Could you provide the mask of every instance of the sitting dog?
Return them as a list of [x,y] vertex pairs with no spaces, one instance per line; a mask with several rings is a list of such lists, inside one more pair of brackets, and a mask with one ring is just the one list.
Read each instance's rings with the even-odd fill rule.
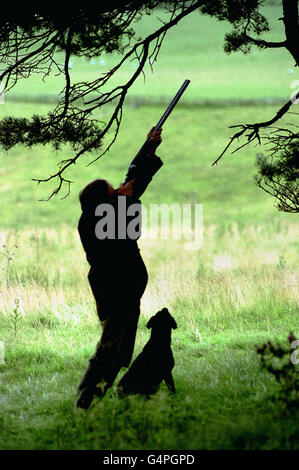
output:
[[118,396],[122,397],[129,394],[140,394],[148,396],[157,392],[162,381],[164,380],[168,388],[171,392],[175,393],[175,387],[171,371],[174,366],[174,360],[171,348],[171,329],[177,329],[176,322],[169,312],[167,308],[164,308],[148,320],[147,327],[152,329],[150,338],[137,358],[136,358],[127,372],[120,381],[117,387]]

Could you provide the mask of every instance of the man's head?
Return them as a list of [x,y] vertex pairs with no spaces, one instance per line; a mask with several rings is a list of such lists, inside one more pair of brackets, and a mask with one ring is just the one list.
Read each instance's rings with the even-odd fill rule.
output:
[[112,198],[114,193],[114,189],[112,185],[106,180],[102,179],[96,179],[88,184],[84,189],[80,191],[79,195],[79,199],[81,204],[82,211],[93,210],[99,204],[107,202]]

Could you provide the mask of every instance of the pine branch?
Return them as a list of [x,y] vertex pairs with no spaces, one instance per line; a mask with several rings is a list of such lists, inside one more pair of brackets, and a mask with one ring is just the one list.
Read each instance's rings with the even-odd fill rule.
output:
[[[70,181],[64,178],[63,174],[70,166],[76,163],[78,159],[86,152],[90,151],[100,145],[101,141],[115,123],[116,127],[114,135],[111,141],[100,155],[91,162],[93,163],[103,156],[111,147],[115,141],[118,134],[122,118],[122,109],[128,91],[142,72],[149,55],[149,49],[152,42],[157,40],[150,58],[154,53],[155,60],[161,47],[162,41],[167,31],[174,26],[182,19],[194,11],[205,2],[203,1],[198,1],[186,7],[176,16],[167,23],[144,39],[136,43],[122,58],[119,63],[102,77],[90,83],[79,83],[65,89],[64,105],[61,101],[54,111],[54,118],[43,125],[46,127],[57,125],[68,115],[64,112],[70,104],[79,99],[82,99],[94,92],[98,92],[110,79],[119,69],[127,59],[135,55],[139,63],[137,69],[126,83],[118,86],[108,92],[100,94],[100,96],[86,102],[85,105],[93,105],[84,109],[72,107],[73,119],[78,121],[79,118],[84,121],[97,109],[117,99],[119,99],[109,120],[96,139],[85,145],[79,150],[73,158],[61,161],[58,165],[59,170],[47,178],[33,178],[37,183],[48,182],[53,179],[58,179],[58,185],[50,195],[48,199],[57,194],[61,189],[64,183],[70,185]],[[62,106],[64,111],[59,112]]]
[[243,35],[247,41],[252,43],[258,46],[266,48],[277,48],[286,47],[286,41],[276,42],[266,41],[261,39],[257,39],[250,36],[246,34]]
[[221,153],[217,159],[213,162],[212,166],[218,163],[218,162],[226,152],[227,150],[235,140],[240,138],[245,132],[250,131],[250,133],[246,136],[248,141],[236,150],[247,145],[256,139],[260,144],[260,129],[264,128],[269,127],[276,122],[283,116],[287,113],[290,108],[299,98],[299,91],[286,103],[281,107],[273,118],[267,121],[251,124],[243,124],[230,126],[230,128],[241,128],[241,130],[237,132],[231,137],[229,142],[225,148]]

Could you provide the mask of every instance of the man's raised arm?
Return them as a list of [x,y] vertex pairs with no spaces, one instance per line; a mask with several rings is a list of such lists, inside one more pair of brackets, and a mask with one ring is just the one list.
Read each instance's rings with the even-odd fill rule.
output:
[[[156,172],[160,169],[163,164],[162,160],[155,154],[156,149],[162,141],[161,134],[162,130],[161,128],[153,133],[149,142],[145,150],[134,158],[129,167],[124,183],[120,187],[121,190],[126,184],[131,183],[134,197],[139,198],[144,192]],[[152,128],[148,135],[149,136],[154,128]]]

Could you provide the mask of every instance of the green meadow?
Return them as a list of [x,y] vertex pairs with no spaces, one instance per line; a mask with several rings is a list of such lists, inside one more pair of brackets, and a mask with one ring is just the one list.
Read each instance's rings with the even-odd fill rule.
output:
[[[272,375],[262,369],[254,347],[270,339],[286,344],[290,330],[298,335],[299,302],[298,285],[298,215],[278,212],[272,198],[254,185],[255,158],[265,147],[249,146],[232,155],[228,152],[216,166],[211,166],[232,135],[231,125],[270,119],[290,94],[297,76],[291,59],[282,50],[254,51],[249,55],[225,55],[222,47],[227,25],[196,14],[187,18],[168,35],[153,73],[147,69],[145,84],[141,78],[130,93],[117,141],[105,156],[89,166],[98,154],[87,154],[65,175],[73,181],[70,195],[64,199],[65,191],[46,202],[56,183],[37,185],[31,178],[46,177],[55,171],[60,160],[73,155],[67,146],[57,153],[49,147],[14,148],[8,153],[1,151],[0,292],[0,339],[4,346],[4,360],[0,367],[0,449],[7,449],[284,449],[299,449],[298,411],[290,411],[271,398],[279,388]],[[145,236],[138,242],[149,273],[149,282],[142,300],[134,357],[141,351],[149,336],[146,324],[151,315],[166,305],[179,325],[172,333],[172,345],[175,361],[173,373],[177,394],[170,396],[165,385],[149,400],[136,396],[119,400],[114,386],[102,400],[96,399],[87,414],[75,415],[73,407],[76,388],[101,332],[87,278],[88,266],[77,233],[77,224],[80,213],[78,193],[92,178],[104,177],[116,186],[122,181],[131,160],[142,144],[148,131],[159,119],[167,103],[186,77],[192,81],[181,102],[164,126],[162,143],[157,152],[164,164],[141,199],[147,209],[153,203],[179,204],[196,203],[203,204],[203,246],[197,250],[186,250],[186,242],[176,226],[169,240]],[[38,76],[22,82],[6,96],[5,104],[0,106],[0,115],[28,116],[48,113],[63,83],[52,75],[44,85]],[[73,58],[73,80],[94,78],[117,60],[105,56],[92,63]],[[279,7],[266,7],[274,29],[268,36],[278,40],[282,35]],[[149,16],[136,26],[140,35],[148,33],[155,19]],[[128,79],[134,64],[128,63],[115,82]],[[100,117],[108,119],[112,109],[107,106]],[[284,119],[285,124],[295,119],[294,115]],[[124,372],[119,373],[115,386]]]

